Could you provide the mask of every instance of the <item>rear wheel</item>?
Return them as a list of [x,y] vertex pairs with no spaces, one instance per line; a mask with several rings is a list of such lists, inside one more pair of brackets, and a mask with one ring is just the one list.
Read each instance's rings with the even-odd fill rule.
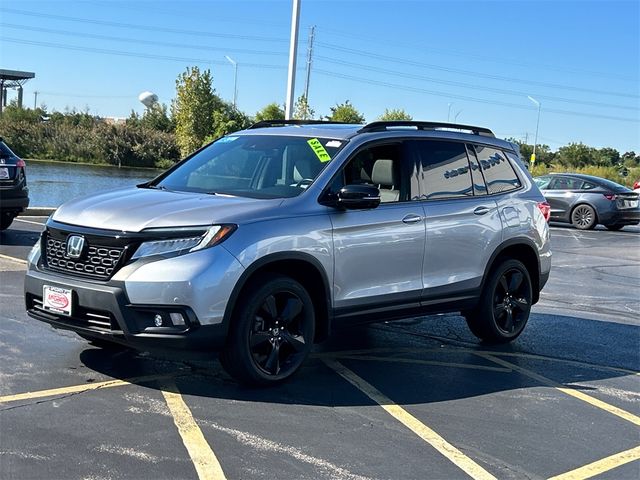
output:
[[575,207],[571,214],[571,223],[577,228],[582,230],[586,230],[593,229],[597,222],[597,218],[595,210],[591,206],[584,204]]
[[227,344],[220,355],[222,365],[228,373],[242,383],[257,385],[266,385],[278,383],[288,378],[296,372],[308,355],[312,347],[315,324],[315,316],[312,300],[304,287],[294,280],[282,275],[273,274],[258,277],[245,288],[245,294],[241,297],[237,313],[233,316]]
[[0,216],[0,231],[2,230],[6,230],[12,223],[15,217],[15,215],[11,213],[1,213]]
[[532,286],[529,273],[524,265],[520,261],[513,259],[504,261],[494,268],[487,280],[479,304],[475,309],[464,312],[468,326],[474,335],[485,341],[495,343],[504,343],[512,341],[520,335],[524,329],[529,317],[532,301]]

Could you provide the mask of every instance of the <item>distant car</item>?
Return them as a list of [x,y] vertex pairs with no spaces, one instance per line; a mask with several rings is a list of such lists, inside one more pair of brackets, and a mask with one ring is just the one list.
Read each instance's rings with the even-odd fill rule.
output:
[[29,204],[29,191],[27,184],[25,169],[25,162],[12,152],[10,148],[6,145],[2,138],[0,138],[0,230],[5,230],[10,226],[14,218],[25,210]]
[[639,193],[640,193],[640,179],[634,182],[633,188],[634,192]]
[[550,221],[567,222],[582,230],[593,229],[597,224],[601,224],[610,230],[619,230],[626,225],[637,225],[640,221],[639,195],[628,188],[609,180],[593,176],[581,174],[550,174],[534,178],[534,180],[551,206]]

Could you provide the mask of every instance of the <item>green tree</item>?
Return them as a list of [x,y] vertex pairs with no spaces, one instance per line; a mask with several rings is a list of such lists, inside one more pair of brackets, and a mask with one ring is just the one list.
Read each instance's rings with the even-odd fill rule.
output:
[[347,100],[341,104],[337,104],[333,107],[330,108],[331,112],[331,115],[327,116],[327,120],[339,122],[352,123],[361,124],[359,123],[364,123],[365,119],[363,115]]
[[594,155],[597,166],[615,166],[619,164],[621,159],[620,153],[614,148],[605,147],[594,151]]
[[165,104],[154,103],[151,107],[146,108],[144,113],[140,121],[140,125],[151,129],[165,132],[169,132],[173,130],[174,126],[167,113],[167,105]]
[[223,102],[212,87],[212,77],[209,70],[201,72],[197,66],[189,68],[176,79],[176,96],[172,105],[172,116],[175,127],[176,140],[183,156],[201,147],[207,137],[213,134],[214,122],[214,112],[220,108]]
[[409,121],[413,120],[413,117],[407,113],[404,109],[385,109],[384,113],[379,117],[379,121]]
[[255,121],[258,122],[266,120],[285,120],[285,112],[283,108],[279,105],[274,102],[267,105],[255,115]]
[[559,148],[556,159],[562,166],[583,167],[589,165],[594,165],[595,163],[594,153],[595,149],[581,143],[570,143],[569,145]]
[[306,95],[301,95],[296,102],[292,116],[294,119],[303,120],[310,120],[314,118],[315,112],[309,105]]
[[214,110],[213,121],[213,133],[205,139],[204,143],[208,143],[229,133],[244,129],[251,125],[251,119],[245,114],[228,102],[223,102],[218,109]]
[[[544,164],[544,165],[548,166],[555,160],[555,153],[553,153],[548,145],[542,145],[538,144],[536,148],[536,165]],[[534,146],[512,138],[506,140],[519,145],[521,158],[527,163],[530,161]]]

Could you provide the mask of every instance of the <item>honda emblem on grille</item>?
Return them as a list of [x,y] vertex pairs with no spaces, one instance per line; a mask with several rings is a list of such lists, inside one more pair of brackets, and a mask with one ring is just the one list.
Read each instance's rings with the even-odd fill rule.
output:
[[75,235],[70,235],[67,239],[66,252],[67,256],[71,258],[80,258],[83,252],[85,244],[85,239],[83,236]]

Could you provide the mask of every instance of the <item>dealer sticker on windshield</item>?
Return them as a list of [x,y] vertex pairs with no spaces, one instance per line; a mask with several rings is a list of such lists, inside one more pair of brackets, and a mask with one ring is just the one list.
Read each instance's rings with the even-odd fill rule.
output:
[[320,161],[321,162],[327,162],[331,160],[331,158],[321,143],[317,138],[314,138],[307,141],[307,142],[313,150]]
[[43,285],[43,309],[70,316],[72,312],[72,290],[48,285]]

